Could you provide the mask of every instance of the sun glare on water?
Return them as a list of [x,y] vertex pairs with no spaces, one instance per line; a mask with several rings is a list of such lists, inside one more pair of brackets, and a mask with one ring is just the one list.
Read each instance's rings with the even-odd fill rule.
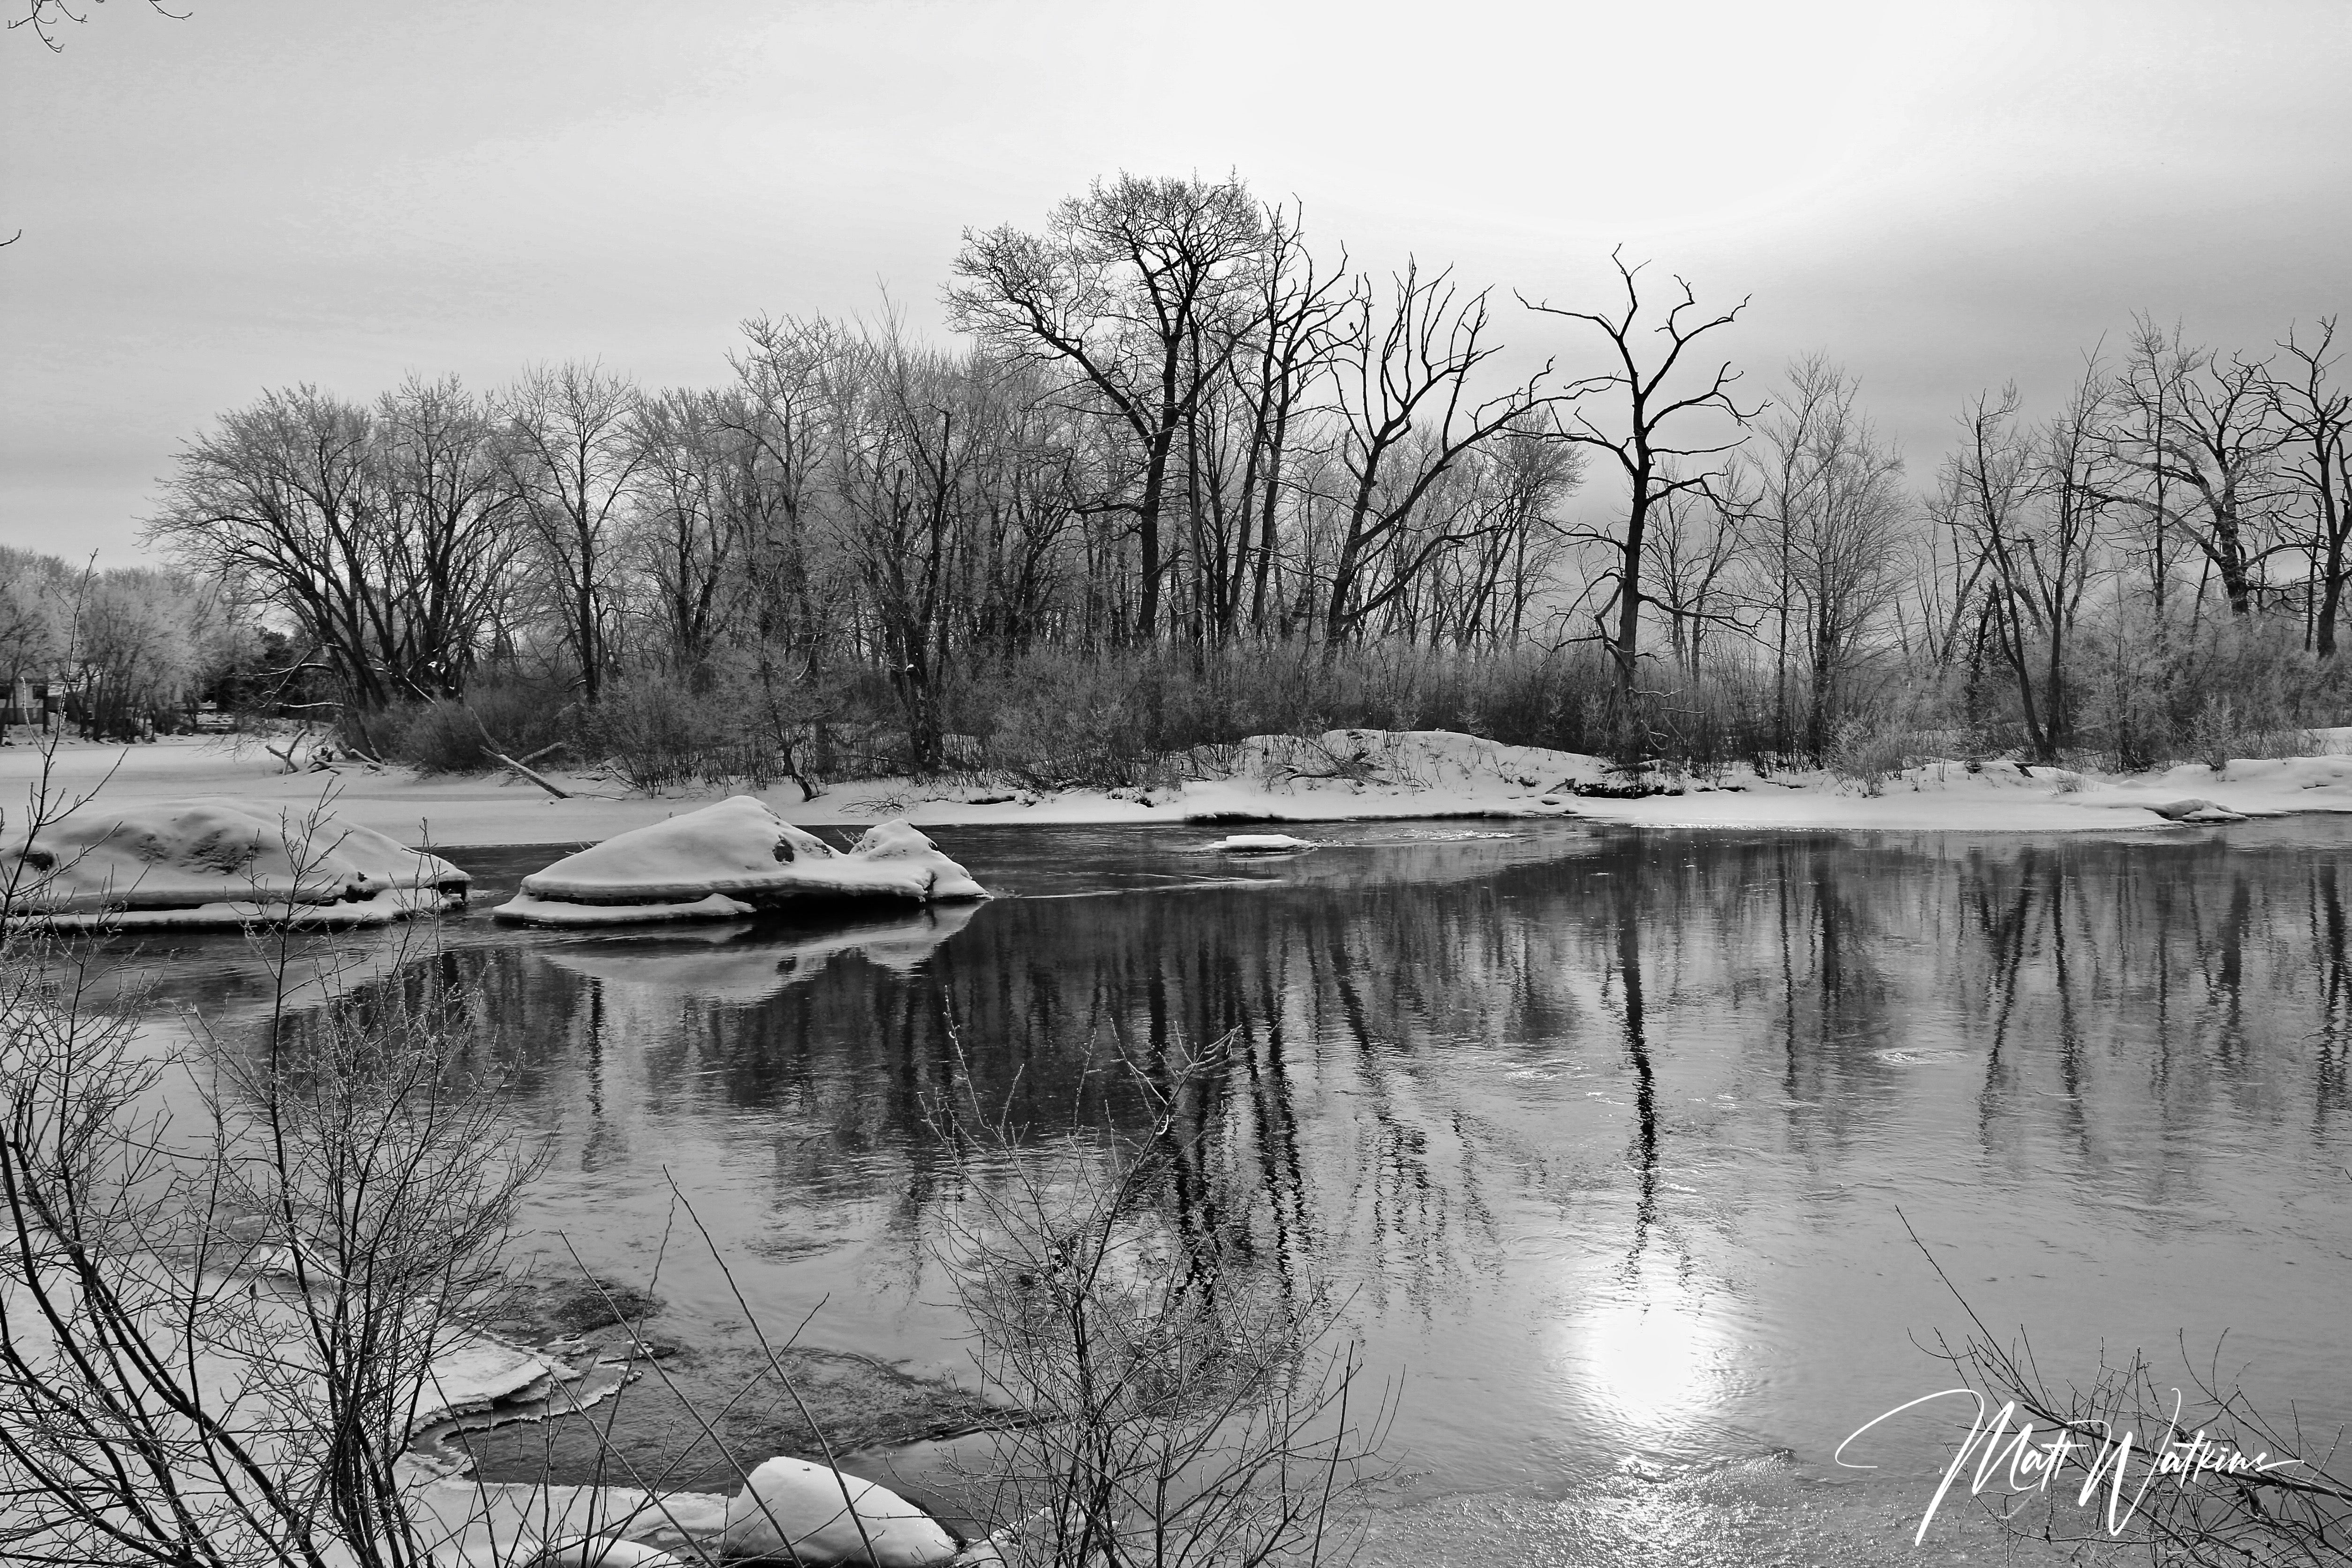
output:
[[1708,1320],[1702,1304],[1663,1296],[1636,1295],[1575,1318],[1567,1326],[1572,1352],[1600,1399],[1622,1419],[1652,1430],[1683,1425],[1710,1401],[1717,1387],[1727,1347],[1719,1327]]

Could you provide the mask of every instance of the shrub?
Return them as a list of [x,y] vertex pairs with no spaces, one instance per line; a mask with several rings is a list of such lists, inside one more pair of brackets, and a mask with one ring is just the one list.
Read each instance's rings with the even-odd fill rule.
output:
[[497,765],[484,731],[512,756],[522,758],[557,742],[577,740],[577,711],[565,687],[556,683],[518,679],[477,684],[460,701],[411,702],[372,716],[348,714],[343,726],[347,738],[383,761],[408,763],[425,773],[478,773]]
[[585,743],[609,762],[634,788],[649,791],[690,785],[738,784],[762,790],[784,772],[773,743],[751,727],[757,715],[736,692],[719,689],[698,694],[663,674],[646,671],[608,685],[597,705],[584,715]]

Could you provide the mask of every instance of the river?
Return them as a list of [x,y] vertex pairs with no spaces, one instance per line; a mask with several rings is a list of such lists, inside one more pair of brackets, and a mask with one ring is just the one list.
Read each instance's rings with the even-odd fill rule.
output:
[[[2313,1434],[2352,1423],[2352,826],[2315,816],[2198,830],[2055,835],[1685,832],[1428,823],[1315,827],[1312,853],[1259,861],[1202,853],[1213,831],[1180,827],[940,829],[939,841],[1002,897],[982,906],[861,925],[765,924],[588,936],[497,927],[484,911],[559,848],[455,851],[478,879],[474,909],[407,952],[467,988],[480,1043],[554,1150],[523,1216],[542,1256],[655,1289],[661,1333],[707,1355],[746,1350],[744,1302],[805,1342],[969,1383],[968,1340],[935,1258],[959,1194],[931,1121],[945,1093],[1008,1112],[1037,1160],[1144,1115],[1130,1071],[1224,1041],[1220,1065],[1182,1105],[1180,1225],[1229,1257],[1330,1279],[1395,1410],[1377,1557],[1428,1562],[1438,1541],[1555,1562],[1744,1561],[1903,1561],[1953,1436],[1924,1414],[1883,1426],[1839,1467],[1838,1445],[1874,1415],[1957,1381],[1924,1347],[1986,1327],[2026,1338],[2050,1382],[2080,1384],[2136,1346],[2178,1375],[2181,1348]],[[254,966],[217,938],[146,952],[165,995],[234,1028],[259,994]],[[689,1200],[733,1283],[679,1217]],[[1954,1559],[1983,1538],[1937,1529]],[[918,1485],[930,1446],[898,1456]]]

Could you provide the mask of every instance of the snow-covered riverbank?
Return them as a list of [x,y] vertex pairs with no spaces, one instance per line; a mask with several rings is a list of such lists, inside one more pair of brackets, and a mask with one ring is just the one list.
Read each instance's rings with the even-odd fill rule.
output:
[[[1597,757],[1505,745],[1444,731],[1344,731],[1308,740],[1267,736],[1187,759],[1186,782],[1153,789],[1034,791],[1004,784],[868,780],[833,784],[809,801],[789,782],[756,794],[782,817],[800,826],[864,826],[894,815],[924,827],[978,824],[1303,822],[1457,816],[1579,817],[1638,826],[1736,828],[2073,831],[2162,826],[2187,802],[2205,802],[2246,816],[2352,808],[2352,731],[2320,731],[2325,754],[2114,776],[1998,763],[1932,762],[1867,787],[1819,771],[1761,777],[1741,765],[1707,776],[1648,775],[1638,784],[1681,793],[1606,795],[1633,783]],[[53,786],[70,795],[99,789],[112,805],[216,796],[308,809],[327,796],[340,817],[407,843],[445,847],[598,841],[745,792],[738,786],[647,796],[599,775],[551,774],[574,797],[562,800],[504,773],[467,778],[355,764],[292,773],[257,744],[205,737],[174,737],[134,747],[69,742],[57,752]],[[41,762],[32,746],[0,747],[0,809],[16,820]]]

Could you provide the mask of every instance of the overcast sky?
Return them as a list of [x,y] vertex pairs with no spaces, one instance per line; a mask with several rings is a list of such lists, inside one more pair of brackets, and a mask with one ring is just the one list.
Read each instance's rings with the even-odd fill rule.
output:
[[1573,369],[1591,354],[1572,323],[1526,318],[1508,290],[1582,305],[1600,300],[1611,247],[1690,278],[1705,301],[1754,300],[1725,350],[1764,383],[1793,354],[1819,349],[1862,375],[1867,405],[1927,484],[1961,399],[2011,377],[2047,413],[2088,346],[2145,310],[2207,341],[2249,351],[2352,301],[2352,3],[2061,3],[1336,5],[643,0],[184,0],[184,21],[111,0],[46,52],[26,28],[0,37],[0,542],[125,563],[173,450],[216,413],[298,381],[369,396],[413,370],[495,385],[532,362],[595,356],[653,384],[715,382],[740,321],[752,313],[874,312],[887,296],[928,328],[964,227],[1039,224],[1051,202],[1111,173],[1242,174],[1262,195],[1300,197],[1314,237],[1379,268],[1412,254],[1499,291],[1507,338]]

